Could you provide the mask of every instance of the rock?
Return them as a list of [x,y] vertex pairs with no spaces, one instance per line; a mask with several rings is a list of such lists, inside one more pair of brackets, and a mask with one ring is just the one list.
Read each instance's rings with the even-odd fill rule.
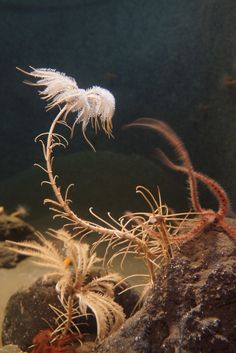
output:
[[51,282],[42,283],[42,279],[38,279],[29,289],[15,293],[9,300],[5,312],[2,330],[2,343],[6,345],[9,344],[15,344],[20,347],[25,352],[31,344],[32,346],[32,341],[36,334],[41,330],[48,329],[50,325],[56,326],[52,315],[53,311],[50,309],[49,304],[59,307],[59,303],[55,289],[55,284]]
[[35,230],[32,226],[27,223],[20,218],[12,215],[9,215],[4,212],[0,214],[0,241],[10,240],[15,241],[19,241],[30,240],[34,239],[33,233],[34,235]]
[[[55,329],[58,325],[56,322],[56,316],[52,309],[49,306],[49,304],[65,312],[58,299],[58,295],[55,289],[56,281],[50,281],[44,282],[41,278],[34,283],[31,287],[26,290],[15,293],[9,300],[6,308],[2,331],[2,340],[3,344],[16,344],[25,352],[32,343],[33,339],[41,330],[45,330],[49,328]],[[118,295],[118,288],[117,286],[115,299],[119,304],[123,306],[126,316],[129,316],[139,298],[136,292],[132,290],[127,291],[121,295]],[[96,330],[96,322],[94,316],[88,316],[88,326],[86,325],[80,327],[81,332],[86,331],[85,339],[88,335],[87,334],[93,335],[93,339],[95,338]],[[84,318],[74,320],[78,325],[82,320],[84,323]],[[89,343],[87,341],[86,344],[83,348],[84,350]],[[122,288],[124,290],[124,284]]]
[[116,302],[123,307],[124,312],[126,316],[126,318],[128,318],[133,314],[134,310],[134,308],[138,305],[136,305],[138,302],[140,298],[139,294],[133,289],[131,289],[123,293],[119,294],[119,293],[127,287],[124,282],[124,284],[120,285],[115,288],[115,302]]
[[21,260],[25,258],[25,256],[14,253],[5,247],[5,240],[22,241],[29,240],[33,240],[34,238],[35,229],[30,225],[18,217],[13,215],[9,215],[5,213],[3,208],[1,206],[0,219],[0,267],[8,268],[15,267],[17,263]]
[[0,242],[0,268],[11,268],[16,266],[16,264],[19,260],[19,255],[6,248],[4,243],[2,242]]
[[175,255],[174,259],[160,272],[152,292],[147,299],[142,309],[132,317],[115,333],[106,339],[101,345],[96,348],[96,353],[162,353],[167,352],[200,353],[236,353],[236,242],[224,233],[211,231],[206,234],[202,234],[190,241],[185,243]]

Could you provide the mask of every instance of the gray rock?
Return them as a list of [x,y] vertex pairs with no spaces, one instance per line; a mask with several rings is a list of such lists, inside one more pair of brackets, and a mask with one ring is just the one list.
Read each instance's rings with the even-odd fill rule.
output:
[[35,231],[35,229],[30,225],[21,219],[21,218],[6,214],[5,212],[4,212],[0,214],[0,241],[10,240],[17,241],[31,240],[35,238],[34,237],[33,235]]
[[13,252],[6,248],[5,244],[5,240],[21,241],[34,239],[34,235],[35,229],[30,225],[21,219],[21,218],[6,214],[2,207],[2,212],[0,212],[0,267],[9,268],[15,267],[17,263],[21,260],[25,258],[25,256],[13,253]]
[[17,263],[19,260],[19,256],[6,248],[3,243],[0,242],[0,268],[10,268],[15,267]]
[[[2,331],[2,340],[3,344],[16,344],[24,351],[28,349],[32,344],[34,337],[42,330],[51,329],[49,328],[55,329],[58,325],[56,322],[56,316],[52,309],[49,306],[49,304],[65,312],[58,299],[58,295],[55,289],[55,281],[49,281],[46,282],[39,278],[31,287],[26,290],[15,293],[9,300],[6,308]],[[127,291],[121,295],[118,295],[119,290],[117,286],[116,292],[115,301],[123,306],[125,314],[128,317],[136,304],[139,298],[136,292],[132,290]],[[87,325],[80,326],[80,332],[86,331],[86,336],[89,334],[95,336],[96,332],[96,322],[94,316],[88,316]],[[75,320],[76,323],[80,324],[85,318]]]
[[96,353],[162,353],[167,352],[200,353],[236,353],[236,345],[236,247],[235,241],[223,233],[213,231],[201,235],[183,245],[175,257],[162,271],[157,279],[153,290],[141,311],[127,321],[120,330],[108,338],[96,349]]
[[48,329],[50,325],[55,326],[55,322],[52,314],[53,312],[48,305],[50,304],[54,306],[60,307],[55,289],[55,283],[44,283],[40,280],[38,280],[27,290],[16,292],[9,300],[5,312],[5,316],[2,329],[2,340],[3,344],[16,344],[25,352],[31,344],[32,346],[32,341],[36,334],[41,330]]

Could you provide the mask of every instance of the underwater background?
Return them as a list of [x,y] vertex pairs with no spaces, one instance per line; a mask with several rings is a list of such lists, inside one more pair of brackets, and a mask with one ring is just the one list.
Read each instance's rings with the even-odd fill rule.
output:
[[[185,178],[165,168],[152,154],[153,148],[163,146],[161,138],[148,130],[122,129],[124,125],[140,117],[153,117],[168,122],[181,137],[186,145],[196,169],[216,179],[227,191],[232,202],[232,210],[235,210],[236,184],[235,178],[236,132],[236,2],[232,0],[174,0],[129,0],[94,0],[28,1],[0,0],[0,38],[1,48],[0,63],[1,67],[0,104],[1,108],[0,147],[0,203],[11,212],[17,205],[22,204],[28,207],[33,224],[49,226],[40,220],[49,217],[47,208],[42,206],[43,197],[47,194],[47,190],[41,188],[42,173],[33,167],[33,163],[38,162],[42,159],[40,146],[34,143],[35,136],[48,129],[55,111],[45,112],[45,103],[38,98],[33,89],[22,84],[24,77],[15,67],[27,70],[30,65],[36,68],[53,68],[75,78],[81,88],[97,85],[109,89],[116,97],[116,112],[113,120],[115,139],[108,140],[102,133],[95,135],[91,128],[87,134],[98,151],[95,156],[78,131],[69,149],[58,157],[58,167],[66,182],[76,183],[81,214],[86,216],[90,205],[102,212],[108,210],[120,215],[124,210],[142,207],[135,194],[135,186],[141,184],[148,186],[153,190],[159,185],[164,199],[170,206],[179,209],[186,208]],[[203,190],[202,196],[208,209],[211,205],[211,201]]]
[[[167,169],[153,156],[154,147],[162,147],[168,151],[166,144],[158,135],[148,130],[124,129],[124,125],[142,117],[150,117],[166,121],[184,141],[191,157],[195,169],[217,180],[225,189],[230,197],[233,215],[236,210],[236,50],[236,0],[98,0],[0,0],[0,63],[1,73],[0,96],[0,204],[8,213],[13,212],[18,205],[24,205],[30,212],[26,220],[39,230],[55,226],[47,207],[43,205],[43,199],[49,196],[49,188],[39,185],[45,176],[33,164],[42,161],[41,146],[33,141],[37,135],[48,130],[56,111],[45,112],[45,102],[40,100],[33,88],[23,84],[24,76],[16,67],[29,71],[29,66],[36,68],[52,68],[75,78],[80,88],[87,88],[96,85],[109,89],[116,97],[116,111],[113,119],[115,139],[109,139],[101,132],[96,135],[92,129],[88,128],[88,136],[98,152],[93,152],[84,141],[79,127],[68,149],[58,154],[55,162],[61,186],[76,183],[72,193],[73,205],[82,217],[89,217],[88,209],[91,205],[101,216],[110,210],[116,218],[127,210],[145,210],[146,205],[135,193],[135,186],[144,184],[154,192],[159,185],[163,201],[176,210],[188,210],[187,190],[185,177]],[[16,272],[0,269],[0,278],[5,288],[1,289],[0,316],[1,323],[5,305],[10,294],[42,274],[27,260],[18,266]],[[210,196],[203,188],[201,196],[205,209],[213,206]]]
[[[161,119],[169,123],[185,142],[195,168],[218,180],[230,195],[233,210],[236,195],[235,166],[236,144],[235,140],[236,122],[236,43],[235,36],[236,4],[234,0],[216,1],[188,0],[170,1],[114,0],[26,1],[0,0],[1,75],[0,96],[1,103],[0,154],[0,198],[6,209],[12,210],[17,204],[25,204],[34,220],[39,217],[38,202],[41,198],[36,177],[41,178],[40,171],[32,171],[33,163],[41,160],[41,149],[34,141],[35,136],[47,130],[56,111],[45,113],[44,104],[31,88],[23,85],[23,75],[15,70],[16,66],[27,70],[29,66],[52,68],[64,72],[76,79],[80,87],[86,88],[96,84],[108,88],[116,97],[116,112],[113,120],[115,140],[109,140],[101,133],[97,135],[89,130],[89,137],[99,153],[95,158],[78,132],[66,154],[63,174],[67,175],[68,163],[78,176],[78,181],[72,178],[71,182],[81,185],[80,198],[89,200],[83,211],[90,205],[106,210],[107,199],[112,199],[111,208],[118,212],[136,205],[135,185],[142,183],[154,189],[158,183],[165,199],[174,208],[185,207],[179,188],[181,177],[163,167],[152,155],[152,150],[163,142],[152,132],[135,129],[123,130],[122,126],[142,116]],[[70,163],[72,153],[79,154],[79,164]],[[131,191],[134,196],[129,203],[120,201]],[[97,185],[89,182],[89,178],[97,173]],[[143,159],[141,164],[133,159],[136,154]],[[92,203],[94,193],[99,193],[98,197]],[[202,193],[209,205],[208,194]],[[92,157],[93,163],[85,163]],[[79,175],[83,169],[83,181]]]

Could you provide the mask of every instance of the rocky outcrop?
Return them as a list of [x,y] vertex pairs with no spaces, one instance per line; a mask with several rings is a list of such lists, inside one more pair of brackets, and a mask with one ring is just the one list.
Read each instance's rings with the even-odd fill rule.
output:
[[9,214],[11,215],[5,213],[3,207],[0,207],[0,267],[8,268],[15,267],[17,263],[21,260],[25,258],[25,256],[13,253],[13,252],[6,248],[5,244],[5,240],[21,241],[30,240],[34,240],[34,235],[35,229],[19,217]]
[[[25,290],[15,293],[9,300],[6,308],[2,331],[2,341],[4,345],[14,344],[21,348],[22,350],[27,351],[32,344],[34,338],[40,331],[49,329],[50,328],[54,329],[58,326],[58,322],[56,322],[57,316],[51,307],[57,308],[63,312],[65,312],[58,299],[58,294],[55,289],[56,281],[43,281],[42,278],[35,282],[32,286]],[[116,289],[115,301],[122,306],[127,318],[130,315],[139,298],[136,292],[131,290],[119,295],[120,290],[119,285]],[[94,316],[88,316],[87,325],[81,325],[81,322],[85,322],[85,318],[76,319],[75,322],[80,328],[80,332],[86,331],[85,339],[88,336],[92,336],[94,341],[96,334],[96,322]]]
[[[160,270],[153,289],[147,298],[142,309],[133,316],[116,332],[95,348],[95,353],[193,353],[236,353],[236,241],[218,230],[212,230],[197,237],[181,246],[181,248],[175,251],[175,255],[169,264]],[[55,283],[48,284],[38,281],[26,291],[16,293],[10,299],[6,310],[2,338],[4,344],[14,343],[24,350],[32,343],[32,339],[40,330],[48,328],[48,324],[54,325],[53,313],[48,304],[56,305],[57,297],[55,290]],[[122,301],[128,311],[137,298],[124,296]],[[236,228],[236,222],[232,223]]]
[[108,338],[96,349],[96,353],[168,353],[180,352],[185,353],[236,353],[236,244],[234,240],[221,232],[212,231],[201,235],[183,245],[169,265],[162,269],[156,281],[153,291],[147,299],[142,310],[127,321],[120,330]]

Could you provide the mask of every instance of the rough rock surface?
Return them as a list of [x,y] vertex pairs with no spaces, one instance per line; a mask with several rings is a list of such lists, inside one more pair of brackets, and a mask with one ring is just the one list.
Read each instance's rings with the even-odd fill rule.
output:
[[15,267],[18,261],[19,261],[19,257],[18,254],[14,253],[10,250],[7,249],[4,242],[0,242],[0,268],[10,268]]
[[20,347],[24,352],[32,343],[33,337],[41,330],[48,329],[49,325],[55,325],[54,318],[52,321],[52,309],[50,309],[49,304],[58,306],[58,301],[55,289],[55,284],[49,283],[42,284],[42,280],[38,280],[28,289],[14,294],[9,301],[6,308],[2,331],[2,343],[5,345],[10,344],[14,344]]
[[96,349],[96,353],[173,353],[177,352],[186,353],[236,353],[236,242],[225,234],[213,231],[201,235],[183,245],[169,265],[163,268],[155,284],[153,291],[147,299],[143,308],[125,323],[120,330],[108,338]]
[[0,214],[0,268],[2,267],[6,268],[15,267],[18,262],[26,257],[21,255],[16,254],[9,250],[5,246],[5,240],[21,241],[34,239],[34,235],[35,229],[30,225],[21,219],[21,218],[6,214],[3,210]]
[[20,218],[12,215],[9,215],[4,212],[0,214],[0,241],[10,240],[17,241],[31,240],[35,237],[33,237],[33,233],[35,232],[35,229],[27,223]]

